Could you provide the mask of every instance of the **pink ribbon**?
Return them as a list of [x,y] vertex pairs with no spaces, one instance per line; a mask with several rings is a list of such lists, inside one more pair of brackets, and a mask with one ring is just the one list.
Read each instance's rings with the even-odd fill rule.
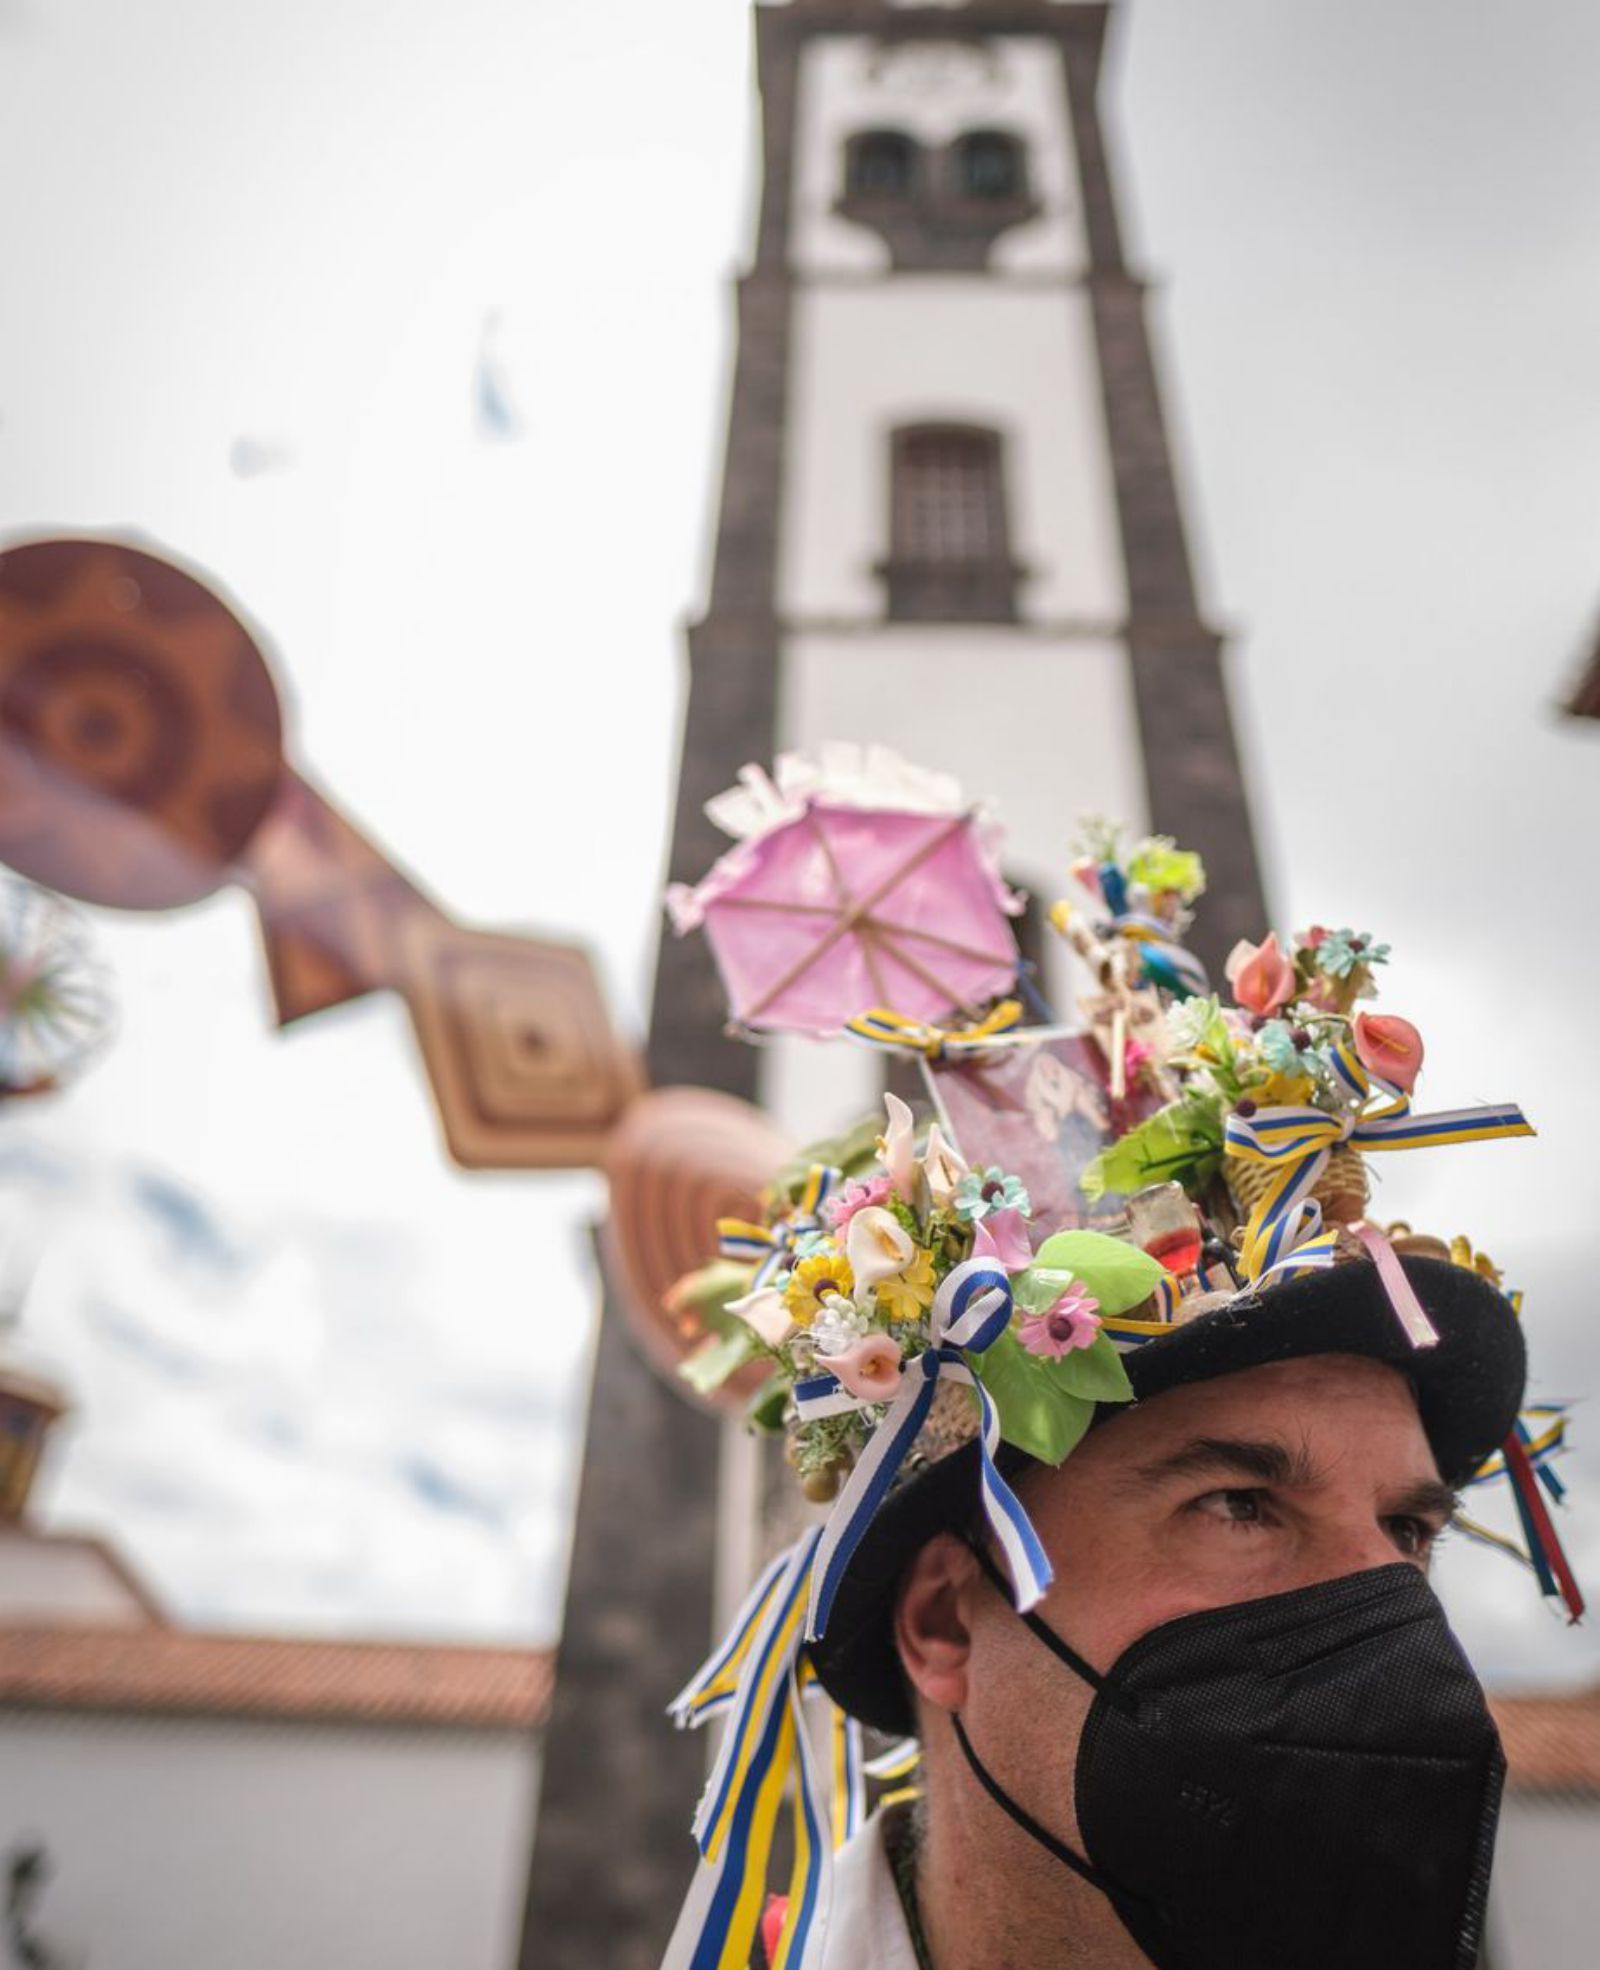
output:
[[1418,1298],[1389,1239],[1375,1227],[1364,1221],[1350,1227],[1372,1257],[1391,1304],[1412,1346],[1419,1349],[1437,1346],[1440,1337]]

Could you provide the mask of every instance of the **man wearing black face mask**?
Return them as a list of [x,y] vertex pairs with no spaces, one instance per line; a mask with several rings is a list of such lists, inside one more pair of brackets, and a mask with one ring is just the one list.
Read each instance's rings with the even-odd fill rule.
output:
[[[725,1724],[692,1829],[700,1858],[662,1970],[793,1970],[1477,1970],[1504,1764],[1488,1706],[1427,1579],[1431,1551],[1469,1480],[1509,1476],[1534,1573],[1576,1620],[1583,1606],[1542,1499],[1560,1427],[1539,1439],[1519,1420],[1527,1369],[1519,1304],[1472,1248],[1370,1223],[1367,1155],[1529,1134],[1515,1103],[1413,1112],[1423,1042],[1407,1020],[1359,1011],[1388,948],[1345,929],[1238,947],[1228,964],[1234,1007],[1206,997],[1162,1010],[1151,994],[1195,984],[1176,945],[1201,874],[1193,858],[1156,839],[1124,863],[1110,847],[1082,882],[1109,914],[1109,938],[1077,940],[1106,987],[1108,1063],[1139,1004],[1162,1019],[1161,1108],[1103,1149],[1069,1196],[1004,1097],[1016,1070],[989,1060],[955,1145],[891,1094],[875,1170],[847,1180],[828,1144],[773,1187],[765,1223],[720,1222],[720,1248],[749,1281],[725,1311],[747,1322],[770,1376],[755,1412],[779,1421],[807,1498],[832,1505],[772,1561],[672,1709],[680,1724]],[[918,1800],[858,1825],[857,1726],[920,1741]],[[928,1049],[930,1032],[884,1008],[848,1022],[854,1036]],[[990,1047],[989,1027],[930,1039],[953,1076],[949,1047]]]
[[1417,1356],[1400,1335],[1373,1266],[1357,1262],[1240,1302],[1132,1361],[1143,1400],[1107,1418],[1059,1468],[1023,1467],[1013,1479],[1053,1566],[1055,1584],[1031,1615],[1014,1611],[1004,1569],[968,1512],[971,1449],[955,1452],[889,1501],[856,1557],[828,1634],[814,1651],[825,1685],[857,1716],[922,1739],[922,1803],[874,1821],[837,1860],[830,1932],[806,1970],[1000,1970],[1047,1964],[1082,1970],[1471,1970],[1478,1958],[1503,1764],[1483,1697],[1426,1582],[1430,1550],[1454,1511],[1454,1491],[1513,1422],[1523,1387],[1522,1341],[1501,1300],[1460,1269],[1411,1259],[1405,1267],[1442,1340]]
[[[1392,1367],[1332,1354],[1266,1366],[1166,1394],[1106,1427],[1057,1471],[1038,1470],[1023,1491],[1060,1583],[1037,1611],[1044,1633],[1021,1622],[962,1540],[938,1534],[912,1560],[897,1606],[896,1635],[924,1746],[926,1803],[913,1870],[898,1854],[931,1965],[1063,1964],[1117,1970],[1150,1962],[1135,1935],[1179,1961],[1242,1964],[1325,1962],[1327,1924],[1340,1927],[1339,1962],[1472,1964],[1476,1874],[1498,1791],[1499,1753],[1468,1672],[1432,1615],[1424,1579],[1429,1549],[1453,1510],[1406,1384]],[[1047,1644],[1058,1636],[1084,1667],[1067,1666]],[[1076,1871],[1092,1847],[1104,1882]],[[1160,1724],[1138,1718],[1141,1702],[1167,1713]],[[1097,1697],[1088,1672],[1114,1672]]]

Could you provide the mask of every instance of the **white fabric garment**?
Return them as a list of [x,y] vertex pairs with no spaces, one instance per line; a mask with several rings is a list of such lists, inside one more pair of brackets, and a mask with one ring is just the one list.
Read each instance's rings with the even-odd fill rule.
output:
[[883,1840],[881,1814],[874,1814],[834,1857],[831,1905],[823,1932],[812,1934],[800,1970],[917,1970],[916,1959]]

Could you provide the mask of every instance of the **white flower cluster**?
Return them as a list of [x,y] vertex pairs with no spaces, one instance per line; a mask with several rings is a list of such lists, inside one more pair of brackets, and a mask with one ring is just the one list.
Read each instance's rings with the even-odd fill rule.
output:
[[808,1337],[817,1356],[833,1356],[841,1354],[870,1331],[872,1325],[869,1315],[840,1295],[829,1295],[811,1325]]

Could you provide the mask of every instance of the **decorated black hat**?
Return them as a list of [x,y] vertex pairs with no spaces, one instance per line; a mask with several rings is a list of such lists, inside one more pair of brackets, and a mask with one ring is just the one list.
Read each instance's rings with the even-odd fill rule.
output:
[[[1441,1474],[1452,1486],[1509,1474],[1534,1571],[1575,1617],[1582,1604],[1549,1520],[1565,1418],[1520,1414],[1526,1371],[1519,1302],[1480,1253],[1369,1218],[1371,1156],[1532,1133],[1514,1104],[1417,1113],[1411,1104],[1423,1043],[1409,1020],[1365,1009],[1389,951],[1364,933],[1326,927],[1235,949],[1217,995],[1182,940],[1205,877],[1198,858],[1158,836],[1133,843],[1097,824],[1073,870],[1077,894],[1051,913],[1086,975],[1078,1022],[1024,1018],[1032,981],[997,931],[1012,900],[994,878],[993,828],[905,769],[830,787],[826,773],[792,767],[775,784],[748,773],[739,798],[739,845],[676,909],[683,928],[737,905],[715,949],[744,1029],[783,1027],[782,1007],[799,1007],[800,1027],[921,1059],[936,1117],[926,1127],[892,1094],[883,1124],[818,1147],[775,1183],[760,1222],[724,1221],[719,1256],[690,1290],[718,1330],[686,1372],[701,1383],[765,1364],[751,1424],[779,1432],[806,1499],[832,1509],[767,1569],[724,1642],[674,1705],[680,1724],[730,1717],[694,1830],[704,1860],[666,1964],[737,1962],[749,1943],[750,1881],[765,1875],[780,1801],[793,1780],[798,1868],[777,1960],[796,1960],[828,1880],[823,1776],[806,1724],[809,1697],[834,1699],[834,1832],[846,1832],[858,1804],[859,1727],[912,1729],[891,1626],[905,1567],[923,1542],[944,1528],[988,1537],[1025,1611],[1048,1590],[1052,1569],[1013,1483],[1029,1461],[1057,1465],[1130,1402],[1279,1360],[1346,1352],[1392,1364],[1408,1377]],[[908,1006],[839,1003],[865,979],[912,978],[924,989]],[[803,927],[752,940],[750,921],[797,907]],[[859,896],[900,898],[883,942]],[[912,880],[945,855],[944,881]],[[815,897],[841,897],[837,924]]]

